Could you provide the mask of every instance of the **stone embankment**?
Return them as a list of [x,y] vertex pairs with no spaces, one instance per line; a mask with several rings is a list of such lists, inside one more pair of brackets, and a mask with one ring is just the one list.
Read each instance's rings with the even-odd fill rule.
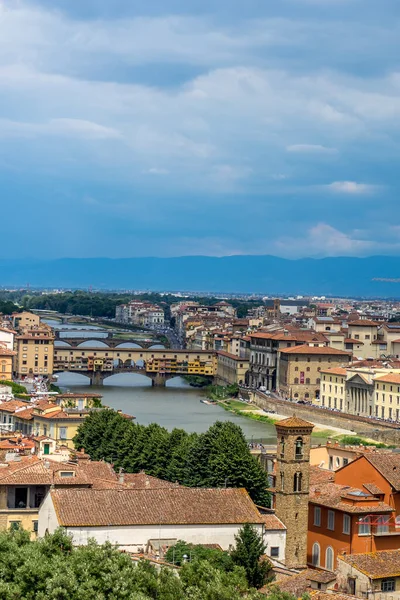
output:
[[354,431],[358,436],[372,439],[390,445],[400,446],[400,426],[395,424],[372,420],[365,417],[361,417],[322,409],[309,405],[305,405],[299,404],[269,396],[260,392],[252,392],[247,390],[241,395],[248,395],[249,399],[257,406],[268,411],[273,411],[280,415],[291,416],[295,413],[299,417],[314,423],[325,425],[329,427],[341,428]]

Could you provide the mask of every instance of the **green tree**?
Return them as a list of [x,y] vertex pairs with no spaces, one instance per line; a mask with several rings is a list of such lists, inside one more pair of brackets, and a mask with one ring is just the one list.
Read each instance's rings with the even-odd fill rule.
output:
[[251,524],[245,524],[236,537],[236,547],[232,554],[232,558],[235,564],[244,568],[248,582],[251,587],[260,588],[273,579],[272,574],[272,566],[270,562],[262,558],[265,552],[265,546],[262,538]]
[[170,563],[181,566],[185,563],[185,555],[192,562],[196,560],[206,560],[212,564],[215,568],[226,572],[233,571],[235,565],[231,556],[228,552],[215,548],[211,548],[200,545],[189,544],[184,541],[180,540],[175,545],[170,547],[166,553],[165,560]]

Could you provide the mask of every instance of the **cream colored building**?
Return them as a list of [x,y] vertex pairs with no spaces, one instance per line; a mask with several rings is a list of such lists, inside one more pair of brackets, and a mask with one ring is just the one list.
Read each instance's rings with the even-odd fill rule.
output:
[[1,344],[5,344],[5,347],[10,350],[14,350],[14,335],[16,335],[16,331],[9,329],[5,327],[0,327],[0,342]]
[[15,355],[16,357],[16,352],[7,348],[5,343],[0,342],[0,380],[4,381],[5,380],[9,381],[12,380],[13,368],[13,359]]
[[236,384],[241,385],[246,383],[246,374],[248,373],[249,365],[249,361],[239,357],[237,355],[221,351],[223,352],[218,352],[217,365],[217,380],[219,384],[226,385]]
[[375,403],[374,416],[385,419],[400,421],[400,372],[395,373],[393,372],[383,375],[378,373],[374,380]]
[[12,318],[13,323],[13,327],[18,330],[24,329],[26,328],[35,327],[40,325],[40,317],[32,312],[24,311],[20,313],[13,313]]
[[362,345],[357,350],[356,354],[357,358],[369,358],[371,357],[376,358],[379,354],[378,331],[380,324],[376,322],[364,319],[360,319],[355,321],[350,321],[348,324],[348,338],[357,342],[362,342]]
[[342,367],[336,367],[334,368],[321,369],[320,373],[321,385],[319,397],[314,399],[312,402],[319,406],[338,409],[342,411],[345,406],[345,398],[346,394],[345,385],[347,374],[346,368]]
[[17,354],[14,368],[14,372],[17,377],[32,376],[38,375],[47,376],[53,374],[54,346],[54,341],[55,337],[52,328],[43,323],[37,325],[21,328],[17,336],[15,336],[15,350]]

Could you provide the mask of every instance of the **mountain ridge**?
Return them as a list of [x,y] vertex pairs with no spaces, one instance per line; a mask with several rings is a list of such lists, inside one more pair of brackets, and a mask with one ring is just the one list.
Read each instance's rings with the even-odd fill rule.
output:
[[379,255],[362,258],[350,257],[305,258],[289,259],[268,255],[235,255],[222,257],[198,256],[176,257],[94,258],[24,259],[0,259],[0,282],[3,287],[29,285],[33,287],[69,288],[130,289],[168,291],[177,290],[197,292],[277,294],[334,295],[376,297],[400,297],[400,284],[373,280],[377,278],[400,278],[400,257]]

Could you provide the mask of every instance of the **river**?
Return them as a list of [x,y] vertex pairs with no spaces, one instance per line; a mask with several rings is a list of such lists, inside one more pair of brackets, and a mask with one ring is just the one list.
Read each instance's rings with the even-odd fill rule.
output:
[[[165,388],[152,387],[150,379],[138,374],[119,374],[106,379],[103,386],[90,389],[103,395],[103,404],[135,416],[137,422],[145,425],[155,422],[171,431],[175,427],[184,429],[190,432],[204,432],[216,421],[232,421],[240,425],[247,439],[272,444],[276,442],[275,427],[271,424],[259,422],[229,413],[219,406],[205,404],[199,401],[204,398],[204,394],[198,389],[191,387],[183,379],[178,378],[168,381]],[[107,332],[95,325],[62,324],[54,320],[46,320],[54,329],[67,332],[68,337],[87,337],[93,340],[89,342],[83,342],[82,346],[101,347],[105,344],[100,339],[106,336]],[[87,378],[78,374],[68,373],[60,373],[57,384],[64,389],[69,389],[73,392],[87,391],[89,382]],[[56,342],[56,346],[63,346],[67,343],[61,340]],[[79,327],[79,332],[67,331]],[[162,344],[153,347],[163,348]],[[129,344],[120,344],[124,346]]]
[[[136,374],[119,374],[106,379],[103,386],[89,388],[103,395],[103,404],[135,416],[137,422],[146,425],[154,422],[171,430],[175,427],[184,429],[190,432],[204,432],[216,421],[232,421],[240,425],[247,439],[272,444],[276,442],[275,428],[272,424],[258,422],[229,413],[219,406],[205,404],[199,401],[205,396],[200,390],[191,387],[180,378],[170,380],[165,388],[152,387],[149,378]],[[62,389],[69,388],[71,392],[88,391],[88,379],[78,374],[64,373],[59,375],[58,384]]]

